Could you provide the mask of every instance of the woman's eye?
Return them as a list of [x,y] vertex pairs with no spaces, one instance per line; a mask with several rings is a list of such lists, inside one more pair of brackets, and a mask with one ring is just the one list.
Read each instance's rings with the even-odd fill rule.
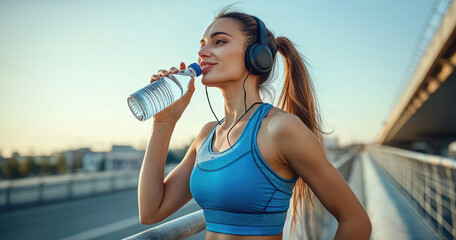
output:
[[[215,45],[217,45],[221,44],[226,43],[226,41],[219,39],[215,41]],[[202,44],[200,47],[200,49],[204,48],[205,46],[205,44]]]
[[218,39],[220,40],[217,40],[215,44],[218,45],[224,43],[225,43],[225,41]]

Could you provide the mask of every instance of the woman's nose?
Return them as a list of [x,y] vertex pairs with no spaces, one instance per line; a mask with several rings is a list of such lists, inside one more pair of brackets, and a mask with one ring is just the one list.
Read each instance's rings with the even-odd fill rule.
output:
[[203,47],[199,50],[198,54],[200,58],[207,57],[209,57],[211,54],[208,48],[207,49],[207,45]]

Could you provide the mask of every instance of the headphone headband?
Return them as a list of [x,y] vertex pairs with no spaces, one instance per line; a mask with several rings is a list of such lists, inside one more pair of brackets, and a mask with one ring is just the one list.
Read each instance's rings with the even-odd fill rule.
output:
[[267,39],[267,31],[264,23],[258,18],[254,16],[251,16],[257,21],[258,25],[258,28],[260,44],[266,46],[268,46]]

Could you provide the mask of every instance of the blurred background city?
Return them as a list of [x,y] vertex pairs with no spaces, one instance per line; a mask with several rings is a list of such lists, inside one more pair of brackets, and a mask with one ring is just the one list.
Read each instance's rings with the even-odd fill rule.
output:
[[[456,3],[450,0],[394,1],[390,0],[373,2],[354,0],[341,2],[309,1],[166,1],[15,1],[3,0],[0,6],[0,239],[113,239],[146,237],[152,239],[166,222],[176,222],[163,239],[174,239],[175,235],[192,232],[184,238],[205,239],[204,222],[198,205],[192,200],[170,217],[152,226],[141,224],[138,217],[137,190],[139,172],[152,129],[152,120],[140,122],[131,114],[126,100],[129,95],[147,84],[152,74],[179,64],[196,62],[200,39],[218,11],[229,4],[236,3],[233,8],[259,17],[276,36],[285,36],[294,42],[307,61],[323,121],[323,130],[332,134],[325,136],[326,152],[328,158],[344,177],[366,209],[370,217],[374,217],[372,239],[456,239],[456,74]],[[189,146],[204,124],[214,119],[207,102],[203,86],[197,78],[195,93],[188,107],[177,124],[172,137],[165,170],[166,175],[181,161]],[[311,227],[301,226],[294,239],[332,239],[338,222],[318,203],[315,217],[304,219]],[[279,58],[276,78],[272,85],[273,94],[263,96],[265,102],[276,104],[282,85],[283,64]],[[223,99],[218,89],[208,89],[215,115],[224,117]],[[190,225],[182,225],[185,218],[192,220]]]

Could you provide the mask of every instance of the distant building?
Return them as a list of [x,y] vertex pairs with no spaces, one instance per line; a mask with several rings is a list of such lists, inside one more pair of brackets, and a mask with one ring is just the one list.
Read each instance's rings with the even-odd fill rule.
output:
[[103,164],[103,162],[106,162],[106,156],[107,152],[89,152],[88,154],[87,152],[83,158],[83,170],[86,171],[100,171],[105,170]]
[[83,170],[86,171],[116,170],[121,169],[140,169],[145,152],[146,151],[139,151],[130,146],[118,145],[113,145],[111,151],[107,152],[87,152],[84,156],[82,160]]
[[86,154],[91,153],[91,150],[88,148],[79,148],[81,149],[74,150],[70,150],[62,152],[69,170],[71,171],[69,172],[73,172],[84,169],[83,168],[83,158],[84,158]]
[[144,157],[145,151],[139,151],[130,146],[113,145],[111,151],[106,153],[106,170],[121,169],[138,169],[141,167],[142,161]]

